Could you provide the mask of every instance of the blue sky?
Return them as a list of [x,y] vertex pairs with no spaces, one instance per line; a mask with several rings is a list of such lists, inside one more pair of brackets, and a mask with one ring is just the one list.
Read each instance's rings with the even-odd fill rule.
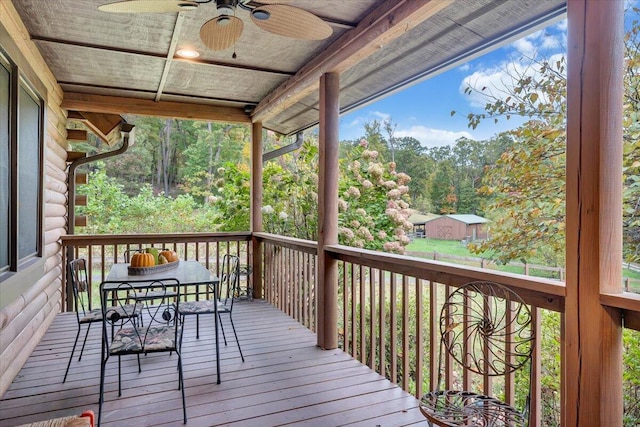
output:
[[[401,91],[360,109],[341,116],[340,135],[341,140],[355,139],[364,136],[364,124],[376,119],[381,122],[388,117],[397,125],[394,137],[411,136],[417,139],[426,147],[433,147],[453,144],[457,138],[464,137],[479,140],[487,139],[502,131],[515,128],[525,120],[521,118],[512,118],[508,121],[500,120],[497,125],[491,120],[483,122],[474,130],[468,127],[466,117],[469,112],[480,113],[485,102],[476,96],[465,95],[464,90],[468,83],[474,83],[480,87],[485,86],[499,92],[512,84],[504,70],[510,69],[525,73],[535,73],[534,69],[528,68],[523,57],[533,55],[536,51],[544,55],[560,55],[566,48],[566,20],[562,20],[497,49],[485,55]],[[451,116],[451,110],[456,110],[458,114]]]

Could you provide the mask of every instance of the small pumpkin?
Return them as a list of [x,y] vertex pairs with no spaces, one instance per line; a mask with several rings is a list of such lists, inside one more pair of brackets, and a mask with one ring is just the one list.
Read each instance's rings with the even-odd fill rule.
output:
[[171,250],[165,250],[160,253],[160,255],[164,256],[169,263],[173,262],[178,261],[178,256],[176,252]]
[[132,256],[130,266],[133,267],[149,267],[155,265],[155,260],[153,254],[149,253],[136,253]]

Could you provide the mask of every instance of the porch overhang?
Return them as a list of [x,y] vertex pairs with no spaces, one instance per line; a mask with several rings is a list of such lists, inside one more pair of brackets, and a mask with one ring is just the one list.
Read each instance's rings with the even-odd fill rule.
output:
[[[198,35],[201,25],[217,14],[214,3],[201,3],[196,12],[137,14],[107,14],[96,9],[108,0],[49,0],[45,7],[40,0],[20,0],[13,3],[29,33],[65,93],[63,107],[95,112],[128,113],[238,122],[261,122],[264,128],[288,135],[317,124],[319,120],[319,76],[328,72],[340,74],[340,112],[350,111],[409,85],[442,72],[565,15],[565,0],[525,0],[496,2],[491,0],[361,0],[357,2],[296,0],[288,3],[319,15],[332,26],[333,34],[326,40],[309,42],[269,34],[252,25],[245,10],[238,10],[236,15],[247,22],[243,34],[234,47],[235,60],[231,51],[211,51],[202,44]],[[190,45],[202,54],[196,61],[177,58],[176,47]],[[69,16],[82,16],[83,25],[69,25]]]

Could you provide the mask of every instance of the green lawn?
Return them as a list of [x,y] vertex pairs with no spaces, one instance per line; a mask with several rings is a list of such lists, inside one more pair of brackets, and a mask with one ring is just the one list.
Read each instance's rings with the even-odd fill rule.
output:
[[[435,252],[443,254],[448,254],[458,256],[463,256],[477,258],[490,258],[490,253],[476,254],[470,252],[465,245],[458,240],[444,240],[421,238],[416,238],[405,248],[409,252],[421,252],[430,253]],[[523,268],[515,266],[492,265],[490,266],[496,270],[522,274],[524,273]],[[623,267],[623,277],[628,277],[632,279],[640,279],[640,272],[636,272]],[[532,261],[533,264],[538,263],[538,261]],[[632,287],[639,287],[633,283]],[[542,274],[540,275],[546,278],[549,273],[546,276]]]
[[407,251],[425,252],[435,252],[460,256],[481,257],[481,255],[471,253],[464,244],[457,240],[442,240],[422,238],[415,238],[406,248]]

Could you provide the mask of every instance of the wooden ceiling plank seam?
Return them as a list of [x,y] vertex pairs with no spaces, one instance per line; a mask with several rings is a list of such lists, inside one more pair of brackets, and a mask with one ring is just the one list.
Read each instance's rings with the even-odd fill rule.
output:
[[254,121],[263,122],[281,110],[285,109],[313,90],[318,87],[320,76],[327,72],[336,72],[340,73],[354,65],[377,50],[383,45],[407,32],[422,22],[453,3],[453,0],[433,0],[426,2],[417,2],[409,0],[386,0],[383,4],[373,9],[360,23],[356,28],[347,32],[337,40],[322,53],[316,57],[261,101],[254,111],[252,118]]
[[157,93],[156,91],[155,101],[160,101],[163,91],[167,81],[168,76],[176,50],[178,42],[178,38],[181,31],[184,20],[184,16],[183,12],[179,12],[177,15],[168,51],[167,53],[163,70],[158,86]]
[[242,108],[220,107],[209,105],[162,101],[114,96],[102,95],[95,95],[73,92],[66,93],[62,103],[62,109],[115,114],[134,114],[161,117],[211,121],[219,121],[237,123],[250,123],[251,119]]
[[60,39],[36,35],[30,35],[31,41],[66,45],[68,46],[85,48],[106,51],[115,52],[129,55],[142,56],[157,58],[165,58],[166,54],[143,51],[132,49],[128,49],[91,43],[70,40]]
[[[99,50],[125,54],[129,55],[149,57],[161,59],[167,59],[165,54],[129,49],[118,48],[110,46],[59,39],[35,35],[30,37],[33,42],[41,42]],[[294,76],[294,72],[269,68],[251,66],[232,63],[208,60],[203,60],[176,58],[172,58],[173,61],[182,62],[204,66],[212,66],[244,70],[286,76]]]

